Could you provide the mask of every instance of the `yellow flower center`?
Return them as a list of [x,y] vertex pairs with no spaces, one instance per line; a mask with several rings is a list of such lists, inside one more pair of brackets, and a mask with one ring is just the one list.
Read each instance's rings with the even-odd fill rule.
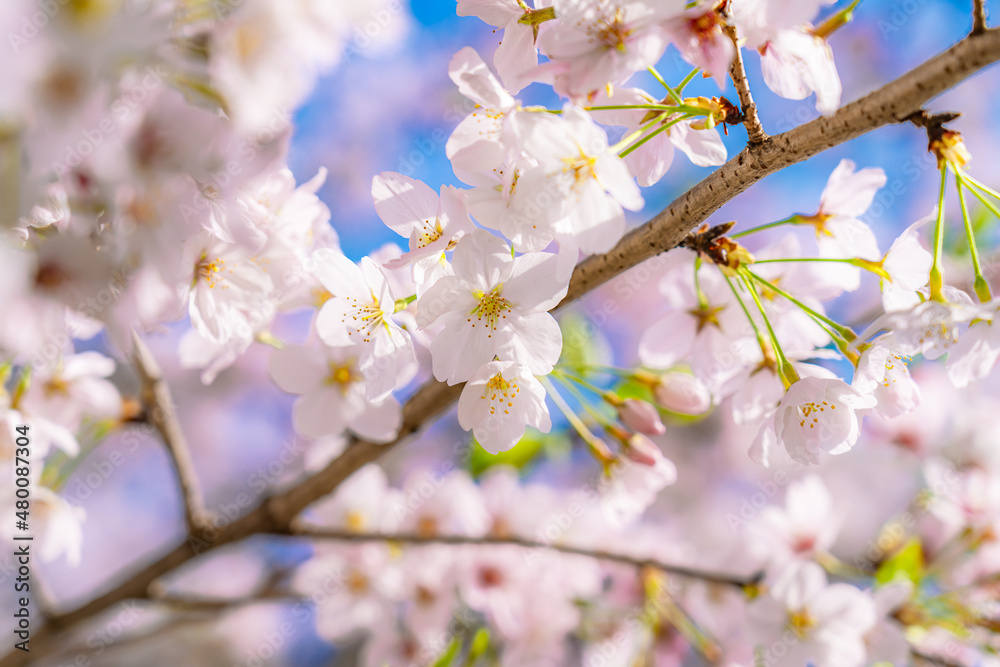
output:
[[801,418],[800,423],[800,427],[804,428],[807,422],[812,430],[818,422],[818,414],[824,412],[828,406],[831,410],[835,410],[836,406],[825,401],[821,401],[820,403],[810,402],[798,405],[797,409]]
[[[477,304],[470,314],[475,317],[477,321],[481,323],[485,320],[485,325],[490,332],[495,332],[500,321],[506,319],[506,312],[511,310],[511,303],[501,296],[503,288],[502,283],[488,292],[477,291],[472,294],[479,300]],[[467,319],[475,329],[472,317]],[[492,338],[492,333],[488,333],[488,337]]]
[[347,327],[349,337],[358,333],[364,343],[369,343],[373,332],[382,324],[388,332],[389,326],[384,313],[380,306],[378,299],[372,291],[369,300],[363,300],[352,296],[344,297],[348,304],[347,311],[342,321]]
[[519,391],[519,387],[516,380],[506,381],[500,372],[486,382],[481,398],[489,401],[491,415],[495,415],[498,408],[502,410],[504,414],[509,414],[509,408],[513,407],[516,398]]
[[807,635],[810,629],[815,626],[815,622],[811,617],[806,609],[790,612],[788,619],[788,626],[797,637],[801,639]]
[[350,385],[354,382],[360,379],[360,376],[354,372],[353,363],[340,364],[333,362],[329,362],[329,373],[325,381],[326,386],[339,386],[342,391],[346,393]]

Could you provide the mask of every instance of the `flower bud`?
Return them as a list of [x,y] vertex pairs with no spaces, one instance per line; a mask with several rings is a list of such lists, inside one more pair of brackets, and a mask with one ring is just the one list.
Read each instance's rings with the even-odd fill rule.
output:
[[627,398],[618,407],[618,415],[623,424],[631,430],[649,436],[655,436],[662,435],[666,430],[655,407],[647,401],[633,398]]
[[972,156],[966,147],[962,135],[958,132],[941,128],[927,130],[930,138],[928,150],[936,156],[939,170],[947,164],[952,164],[958,167],[963,167],[970,161]]
[[625,441],[623,441],[624,449],[624,453],[627,458],[639,464],[651,467],[655,466],[663,457],[662,453],[656,444],[644,435],[637,433],[632,435]]
[[689,415],[701,415],[709,409],[712,401],[710,393],[701,381],[689,374],[678,372],[670,372],[660,376],[659,381],[653,388],[655,398],[658,404],[665,409],[677,413]]

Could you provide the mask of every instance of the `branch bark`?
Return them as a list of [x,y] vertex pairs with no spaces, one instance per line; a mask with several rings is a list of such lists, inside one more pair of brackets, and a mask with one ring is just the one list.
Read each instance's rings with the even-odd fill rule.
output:
[[[702,222],[713,212],[764,177],[887,124],[901,122],[931,98],[952,87],[1000,57],[1000,29],[990,29],[970,35],[951,48],[876,91],[829,115],[747,148],[680,197],[650,221],[626,235],[610,253],[590,257],[576,266],[566,298],[556,308],[562,307],[637,264],[677,245],[689,230]],[[462,388],[432,381],[421,387],[405,405],[403,427],[397,440],[383,446],[357,441],[327,467],[294,488],[270,498],[248,514],[220,529],[201,529],[193,532],[189,539],[104,594],[79,607],[55,616],[33,635],[31,655],[17,650],[0,660],[0,667],[19,666],[55,648],[52,635],[75,625],[127,599],[148,597],[149,585],[205,551],[260,533],[289,534],[292,519],[311,503],[329,493],[360,467],[373,461],[447,409],[458,397]]]
[[987,30],[987,13],[985,0],[973,0],[973,22],[972,33],[973,35],[980,34]]
[[186,440],[180,427],[169,388],[162,376],[162,371],[149,350],[138,334],[133,333],[133,363],[141,383],[141,401],[149,419],[160,434],[167,449],[177,476],[183,502],[185,518],[189,532],[194,534],[210,524],[210,518],[205,511],[203,498],[197,475]]
[[589,549],[554,543],[545,543],[518,537],[474,537],[458,535],[444,535],[428,536],[400,533],[356,533],[299,525],[295,522],[291,531],[293,535],[313,539],[348,542],[392,542],[409,545],[509,545],[537,551],[548,550],[629,565],[639,568],[652,568],[667,573],[708,582],[741,588],[759,584],[763,577],[764,572],[754,572],[743,576],[714,572],[666,563],[653,559],[638,558],[609,551]]
[[769,137],[764,130],[758,115],[757,109],[751,93],[745,70],[742,52],[739,45],[738,36],[735,28],[727,25],[725,29],[735,48],[735,55],[730,67],[729,73],[736,89],[741,103],[741,110],[744,115],[744,125],[748,134],[749,145],[753,146],[763,144]]

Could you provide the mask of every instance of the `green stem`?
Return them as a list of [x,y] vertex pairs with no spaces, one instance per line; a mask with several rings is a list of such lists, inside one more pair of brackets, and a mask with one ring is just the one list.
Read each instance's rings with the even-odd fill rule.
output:
[[771,259],[755,260],[754,264],[782,263],[795,262],[827,262],[844,263],[875,274],[882,278],[889,278],[888,274],[881,266],[881,262],[875,262],[858,258],[815,258],[804,257],[800,258],[777,258]]
[[962,172],[959,177],[966,182],[970,189],[979,189],[995,198],[1000,199],[1000,193],[987,186],[976,179],[966,172]]
[[557,19],[554,8],[550,7],[545,8],[534,9],[525,13],[517,22],[521,24],[535,26],[547,21]]
[[605,443],[595,436],[566,402],[548,377],[543,376],[539,378],[553,402],[574,428],[598,459],[604,462],[614,458]]
[[670,129],[674,125],[682,121],[690,119],[690,115],[685,114],[685,115],[672,120],[665,123],[658,128],[641,139],[628,148],[619,153],[619,157],[625,157],[659,134]]
[[418,298],[415,294],[408,297],[403,298],[395,300],[394,313],[399,312],[406,309],[408,305],[412,303]]
[[777,358],[779,376],[780,376],[786,389],[799,380],[798,374],[785,355],[782,349],[754,285],[748,275],[749,271],[741,271],[740,274],[758,309],[761,314],[768,332],[774,352]]
[[681,112],[706,114],[706,110],[688,105],[668,105],[649,103],[651,104],[629,105],[612,105],[592,106],[584,107],[584,110],[591,111],[620,110],[644,110],[670,112],[677,113]]
[[941,181],[936,222],[934,232],[933,249],[933,262],[929,277],[930,291],[930,299],[945,303],[946,299],[943,294],[943,269],[942,265],[944,232],[944,215],[945,193],[947,178],[947,168],[941,168]]
[[731,235],[731,238],[735,239],[758,232],[789,224],[796,224],[801,216],[796,214],[788,218],[774,222],[769,223],[762,225]]
[[788,300],[801,309],[826,328],[832,329],[831,333],[849,343],[856,338],[855,332],[851,329],[840,324],[811,308],[774,284],[752,272],[748,269],[744,269],[746,275]]
[[[580,404],[591,416],[595,422],[603,427],[608,425],[612,422],[606,416],[599,413],[590,403],[587,397],[578,389],[573,385],[571,381],[580,381],[579,379],[561,372],[554,371],[552,374],[573,396]],[[589,388],[591,388],[586,383],[582,383]]]
[[763,339],[762,333],[761,333],[757,324],[751,315],[749,310],[731,279],[726,273],[720,271],[728,284],[741,308],[759,340]]
[[683,79],[676,89],[679,95],[682,95],[685,88],[702,69],[696,67]]
[[970,250],[975,276],[974,289],[981,302],[986,303],[992,299],[990,287],[982,272],[973,226],[968,211],[963,189],[963,179],[956,169],[956,182],[966,235]]
[[613,153],[617,153],[622,150],[649,130],[659,123],[662,122],[660,118],[656,118],[642,126],[635,131],[625,136],[618,142],[609,148],[609,151]]
[[665,80],[654,67],[650,66],[648,70],[653,77],[663,86],[668,93],[670,97],[674,99],[679,104],[683,104],[683,99],[679,93],[667,84]]
[[[631,369],[622,368],[611,366],[596,364],[592,364],[582,367],[589,370],[594,370],[620,377],[630,378],[635,375],[635,371]],[[579,369],[563,364],[556,365],[556,370],[561,370],[564,368],[569,368],[572,370],[577,370]]]

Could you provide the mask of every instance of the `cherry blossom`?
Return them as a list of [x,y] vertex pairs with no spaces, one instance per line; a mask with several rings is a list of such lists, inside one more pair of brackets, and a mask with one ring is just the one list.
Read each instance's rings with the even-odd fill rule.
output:
[[774,415],[761,429],[752,447],[753,455],[764,462],[768,461],[768,450],[779,443],[795,461],[807,464],[819,464],[821,453],[841,454],[849,450],[856,444],[860,431],[860,418],[857,411],[874,407],[877,402],[874,396],[861,394],[838,378],[818,378],[808,377],[800,380],[790,387],[782,398]]
[[545,392],[542,386],[531,374],[526,365],[516,362],[494,361],[486,364],[467,381],[459,401],[458,410],[459,423],[467,430],[473,430],[479,443],[488,451],[494,454],[512,448],[520,439],[527,424],[546,433],[552,427],[545,401]]
[[390,441],[399,429],[402,417],[399,404],[391,395],[374,401],[367,398],[364,377],[360,368],[358,347],[295,346],[289,345],[271,354],[270,375],[282,390],[299,396],[295,403],[292,417],[297,431],[308,437],[317,438],[349,429],[367,439],[382,442]]
[[527,156],[537,161],[538,166],[523,172],[519,178],[518,187],[524,189],[526,197],[541,206],[543,202],[552,201],[551,205],[543,207],[554,233],[573,238],[581,250],[588,253],[605,252],[617,242],[624,230],[625,219],[622,207],[638,211],[643,205],[643,200],[627,167],[618,156],[610,152],[606,135],[582,109],[568,104],[559,117],[542,113],[520,113],[509,120],[510,130]]
[[415,358],[411,338],[393,320],[396,302],[385,276],[376,264],[369,258],[363,258],[360,268],[340,253],[330,253],[318,263],[315,273],[331,295],[320,309],[316,319],[316,330],[322,340],[331,347],[357,346],[359,360],[358,371],[364,375],[366,392],[374,400],[380,400],[389,395],[396,386],[410,380],[415,370]]
[[505,242],[484,231],[477,231],[467,235],[458,243],[452,259],[454,275],[441,278],[418,299],[418,322],[424,327],[439,325],[442,329],[431,342],[434,375],[439,379],[453,384],[471,379],[483,365],[497,357],[522,364],[531,374],[548,374],[557,360],[561,346],[561,334],[554,319],[547,311],[554,307],[566,292],[566,281],[559,281],[555,274],[555,256],[549,253],[532,253],[513,258]]
[[540,67],[553,77],[556,91],[572,99],[584,98],[608,85],[624,83],[633,73],[651,66],[659,59],[667,45],[666,35],[660,23],[664,18],[683,10],[681,3],[649,3],[638,0],[554,0],[553,7],[559,21],[539,36],[539,48],[552,62]]
[[[821,568],[812,562],[790,566],[772,586],[768,595],[760,599],[751,610],[752,617],[759,628],[756,641],[764,646],[764,663],[770,665],[792,665],[813,664],[819,667],[859,666],[865,664],[864,636],[876,623],[875,606],[871,598],[861,591],[847,584],[828,584]],[[778,645],[784,650],[775,650]]]
[[228,243],[206,232],[191,237],[184,248],[183,263],[188,269],[190,282],[180,290],[187,302],[192,324],[199,333],[210,341],[221,344],[236,338],[246,339],[251,337],[259,321],[268,321],[273,315],[274,307],[269,298],[273,287],[273,282],[258,258],[239,246]]
[[78,429],[84,416],[96,418],[117,418],[122,413],[122,400],[117,388],[106,379],[115,371],[115,361],[96,352],[83,352],[65,357],[53,368],[39,370],[24,397],[22,405],[27,412],[40,415],[74,432]]

